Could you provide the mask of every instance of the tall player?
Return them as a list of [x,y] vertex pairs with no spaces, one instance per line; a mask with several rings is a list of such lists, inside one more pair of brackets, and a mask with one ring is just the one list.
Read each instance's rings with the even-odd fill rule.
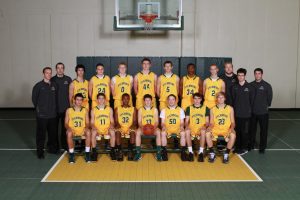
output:
[[162,130],[161,134],[162,146],[162,157],[163,161],[167,161],[168,157],[166,148],[167,142],[167,138],[169,138],[173,136],[171,135],[176,135],[176,137],[180,138],[181,152],[181,157],[182,161],[186,161],[186,143],[184,127],[184,122],[185,114],[182,108],[178,107],[176,104],[176,96],[172,94],[171,94],[167,97],[168,105],[168,106],[162,110],[160,114]]
[[189,161],[193,161],[192,139],[197,139],[201,140],[199,142],[200,146],[198,154],[198,161],[200,162],[204,162],[204,150],[206,138],[205,139],[206,133],[206,128],[208,127],[209,123],[209,118],[210,112],[208,108],[204,105],[203,104],[203,97],[204,96],[199,93],[195,93],[194,95],[193,93],[193,105],[189,106],[186,110],[185,127],[186,137],[189,154]]
[[143,107],[144,99],[143,100],[144,95],[148,94],[152,96],[152,104],[155,108],[156,107],[155,88],[156,88],[157,76],[156,74],[150,71],[151,63],[150,59],[149,58],[145,58],[141,61],[142,67],[142,71],[136,74],[134,78],[134,90],[137,98],[136,99],[136,109],[141,109],[139,108]]
[[136,122],[137,114],[136,109],[132,106],[129,105],[130,99],[130,95],[126,93],[122,95],[122,105],[115,108],[115,127],[117,154],[117,160],[119,161],[123,161],[123,154],[122,150],[121,143],[122,138],[130,138],[128,150],[129,148],[128,159],[129,160],[133,160],[134,155],[133,151],[135,142],[135,138]]
[[89,96],[92,101],[92,108],[93,108],[98,105],[97,96],[97,94],[102,93],[104,93],[106,98],[106,102],[108,106],[110,99],[110,80],[109,76],[105,75],[104,72],[104,66],[102,63],[98,63],[96,66],[96,75],[95,75],[90,79],[89,84]]
[[193,104],[193,94],[196,93],[202,93],[202,80],[196,74],[196,66],[192,63],[191,63],[187,65],[187,75],[181,78],[180,83],[180,95],[182,98],[181,106],[185,111],[187,107]]
[[90,138],[89,121],[89,117],[87,109],[84,107],[82,105],[84,98],[82,94],[83,93],[77,93],[74,97],[74,106],[70,108],[67,109],[65,119],[65,125],[67,137],[67,141],[69,150],[69,163],[75,163],[74,145],[73,138],[75,136],[85,136],[85,158],[86,162],[90,162]]
[[213,141],[217,141],[215,140],[220,136],[221,136],[225,137],[225,141],[227,141],[227,148],[224,154],[223,155],[223,163],[226,163],[225,164],[229,162],[229,154],[235,142],[236,136],[234,129],[235,127],[234,111],[232,107],[228,105],[225,104],[225,98],[226,100],[225,94],[224,92],[220,92],[216,94],[217,100],[217,105],[213,107],[210,111],[210,125],[207,130],[206,134],[206,138],[207,146],[209,149],[209,157],[208,161],[213,163],[216,157],[213,147]]
[[205,79],[203,83],[203,92],[205,101],[204,102],[206,106],[210,109],[216,105],[216,94],[220,92],[225,92],[225,84],[223,80],[218,77],[218,73],[219,69],[218,69],[217,65],[213,64],[210,67],[210,77]]
[[121,98],[122,100],[122,95],[126,93],[127,94],[129,95],[130,99],[129,105],[133,105],[132,102],[131,93],[133,85],[133,78],[132,76],[127,74],[127,65],[124,63],[120,63],[118,66],[118,68],[119,74],[114,76],[112,79],[111,85],[112,93],[114,100],[114,108],[120,107],[122,105]]
[[164,64],[164,74],[159,76],[158,80],[157,87],[156,93],[157,91],[157,95],[160,99],[159,98],[160,104],[160,110],[162,110],[167,107],[167,99],[170,94],[174,95],[176,100],[176,104],[178,102],[179,84],[180,80],[178,76],[172,72],[173,66],[172,62],[170,61],[165,61]]
[[107,140],[110,140],[110,144],[111,148],[110,155],[112,160],[116,160],[115,151],[115,139],[114,124],[113,109],[106,105],[106,97],[104,93],[101,93],[97,94],[97,101],[98,105],[91,109],[91,119],[92,137],[91,141],[92,147],[92,151],[91,160],[93,161],[97,161],[97,156],[98,156],[96,148],[97,136],[101,139],[102,137]]
[[135,162],[141,159],[141,135],[143,135],[143,127],[148,124],[151,124],[154,128],[154,134],[156,137],[156,143],[157,149],[156,158],[159,162],[160,161],[162,160],[161,155],[161,139],[160,130],[158,127],[159,123],[158,112],[157,108],[153,107],[152,104],[152,97],[150,94],[146,94],[143,99],[144,99],[144,106],[139,109],[138,112],[138,122],[139,128],[137,129],[136,136],[136,154],[134,158]]
[[88,91],[88,85],[89,85],[88,81],[84,79],[85,67],[85,66],[80,64],[76,66],[75,71],[77,76],[76,79],[73,80],[69,87],[69,99],[71,106],[74,105],[74,98],[75,94],[80,93],[83,95],[83,99],[82,106],[89,110]]

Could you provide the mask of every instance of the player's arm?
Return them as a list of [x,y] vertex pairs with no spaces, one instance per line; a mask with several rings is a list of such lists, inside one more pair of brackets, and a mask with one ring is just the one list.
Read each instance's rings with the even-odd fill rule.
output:
[[91,127],[92,129],[96,129],[95,125],[95,121],[94,117],[95,119],[94,111],[94,107],[91,111],[91,117],[90,121]]
[[142,108],[141,107],[138,111],[138,124],[139,128],[142,128],[142,115],[141,117],[142,113],[141,112]]
[[85,117],[86,129],[89,129],[90,127],[89,113],[87,109],[87,111]]
[[153,93],[156,93],[157,83],[157,78],[158,80],[156,73],[154,76],[154,88],[155,92]]
[[111,81],[111,91],[114,98],[115,96],[115,77],[113,77]]
[[180,114],[180,131],[184,131],[185,116],[185,114],[183,110],[184,109],[181,109]]
[[90,98],[91,100],[92,98],[93,88],[93,84],[92,77],[89,82],[88,89],[88,94]]
[[187,107],[186,111],[185,122],[185,127],[186,129],[189,128],[190,118],[190,107]]
[[211,131],[214,125],[214,116],[212,110],[210,110],[210,116],[209,127],[208,125],[207,131]]
[[179,96],[182,97],[183,93],[183,76],[180,80],[179,87]]
[[206,80],[204,80],[203,83],[202,92],[203,90],[203,95],[205,95],[206,89]]
[[130,93],[132,93],[133,87],[133,78],[134,77],[130,76]]
[[115,123],[114,120],[113,110],[114,109],[110,108],[110,128],[113,129]]
[[201,78],[199,76],[199,82],[198,83],[199,87],[199,91],[197,91],[201,94],[205,94],[203,92],[203,82]]
[[138,93],[138,80],[137,75],[135,75],[134,80],[134,85],[133,83],[135,95],[139,94]]
[[176,89],[178,94],[177,95],[181,94],[180,93],[180,85],[179,87],[180,83],[180,79],[177,75],[176,78]]
[[74,83],[72,82],[69,86],[69,100],[71,107],[72,105],[72,99],[74,95]]
[[158,111],[157,108],[155,108],[154,115],[154,129],[155,131],[158,127],[159,123]]
[[162,131],[165,131],[166,130],[165,119],[165,109],[163,109],[160,114],[161,122]]
[[158,95],[158,99],[160,96],[160,94],[161,90],[160,92],[161,88],[160,90],[161,84],[161,77],[159,77],[157,82],[156,93],[157,97]]
[[131,128],[131,129],[135,129],[137,126],[137,111],[134,107],[133,118],[133,122]]
[[120,125],[118,119],[118,108],[115,108],[114,117],[115,121],[114,119],[115,123],[115,128],[118,129],[120,128]]
[[69,109],[67,109],[65,116],[64,125],[66,129],[66,130],[70,130],[71,128],[69,126]]
[[231,123],[230,130],[233,132],[235,128],[235,124],[234,111],[232,107],[230,107],[231,112],[230,113],[230,117]]
[[225,93],[226,89],[225,87],[225,83],[222,79],[221,83],[222,83],[221,87],[221,91]]

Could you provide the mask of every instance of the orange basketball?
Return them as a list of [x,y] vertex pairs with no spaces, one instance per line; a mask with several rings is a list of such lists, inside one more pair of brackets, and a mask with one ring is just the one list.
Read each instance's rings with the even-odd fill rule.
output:
[[154,133],[154,126],[150,124],[147,124],[143,126],[143,134],[146,135],[153,135]]

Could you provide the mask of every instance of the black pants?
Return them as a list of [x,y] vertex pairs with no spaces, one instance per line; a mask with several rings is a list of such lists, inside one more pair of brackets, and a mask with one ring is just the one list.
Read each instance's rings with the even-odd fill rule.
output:
[[[66,150],[68,149],[68,147],[66,137],[66,131],[64,123],[65,117],[65,112],[63,113],[58,113],[57,118],[57,128],[59,127],[59,123],[61,123],[60,141],[61,147],[62,148]],[[57,132],[59,132],[58,130]]]
[[246,150],[248,149],[248,145],[250,136],[249,137],[250,131],[249,132],[250,124],[250,118],[240,118],[236,117],[236,139],[235,148],[238,150]]
[[46,131],[48,134],[48,140],[47,144],[48,150],[50,153],[54,153],[58,152],[58,143],[57,124],[57,119],[55,118],[46,119],[42,118],[36,118],[37,122],[36,139],[37,151],[38,153],[42,153],[43,152],[46,138]]
[[250,148],[252,148],[252,150],[255,146],[256,135],[257,129],[257,123],[259,123],[260,129],[260,141],[259,148],[260,150],[264,150],[266,148],[267,144],[268,129],[269,119],[269,114],[257,115],[253,114],[251,120],[251,129],[250,144]]

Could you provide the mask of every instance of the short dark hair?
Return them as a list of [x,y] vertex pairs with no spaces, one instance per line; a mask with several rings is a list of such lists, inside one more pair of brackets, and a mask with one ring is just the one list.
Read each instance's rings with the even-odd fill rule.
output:
[[195,92],[192,96],[194,97],[192,98],[199,97],[203,100],[204,98],[204,96],[198,92],[196,94]]
[[99,66],[105,67],[104,66],[102,63],[97,63],[95,67],[97,68]]
[[51,70],[52,72],[52,68],[50,67],[45,67],[43,68],[43,72],[44,74],[46,70]]
[[103,96],[105,99],[106,97],[104,93],[98,93],[97,95],[97,99],[101,96]]
[[191,63],[190,62],[187,66],[188,69],[190,66],[191,66],[195,68],[196,68],[195,64]]
[[125,65],[127,69],[127,64],[124,62],[122,62],[118,64],[118,69],[120,66],[121,65]]
[[145,58],[142,59],[141,63],[143,63],[144,61],[148,61],[151,65],[151,60],[150,59],[145,57]]
[[60,62],[58,62],[55,67],[57,70],[58,65],[63,65],[63,68],[65,68],[65,67],[64,63]]
[[82,93],[76,93],[74,97],[75,100],[77,97],[82,97],[80,98],[84,99],[84,97]]
[[174,64],[170,61],[169,60],[165,61],[163,65],[165,66],[167,64],[171,64],[172,67],[173,65]]
[[79,71],[77,70],[79,69],[83,69],[85,73],[85,66],[81,64],[78,64],[75,68],[75,72]]
[[171,95],[168,95],[167,99],[171,98],[169,97],[174,97],[176,101],[177,97],[173,94],[169,94]]
[[216,94],[216,97],[220,96],[220,95],[226,98],[225,92],[221,92],[223,91],[219,92]]
[[254,71],[254,73],[257,71],[262,73],[263,75],[263,69],[261,68],[256,68]]
[[130,95],[128,93],[124,93],[123,95],[122,93],[121,99],[123,99],[123,97],[128,96],[130,99]]
[[245,75],[247,74],[247,70],[243,68],[239,68],[237,71],[237,74],[241,73]]
[[147,99],[148,98],[152,100],[152,96],[150,94],[146,94],[145,96],[144,94],[143,100]]
[[231,64],[229,65],[233,66],[233,63],[230,61],[225,61],[224,64],[224,66],[228,64]]

